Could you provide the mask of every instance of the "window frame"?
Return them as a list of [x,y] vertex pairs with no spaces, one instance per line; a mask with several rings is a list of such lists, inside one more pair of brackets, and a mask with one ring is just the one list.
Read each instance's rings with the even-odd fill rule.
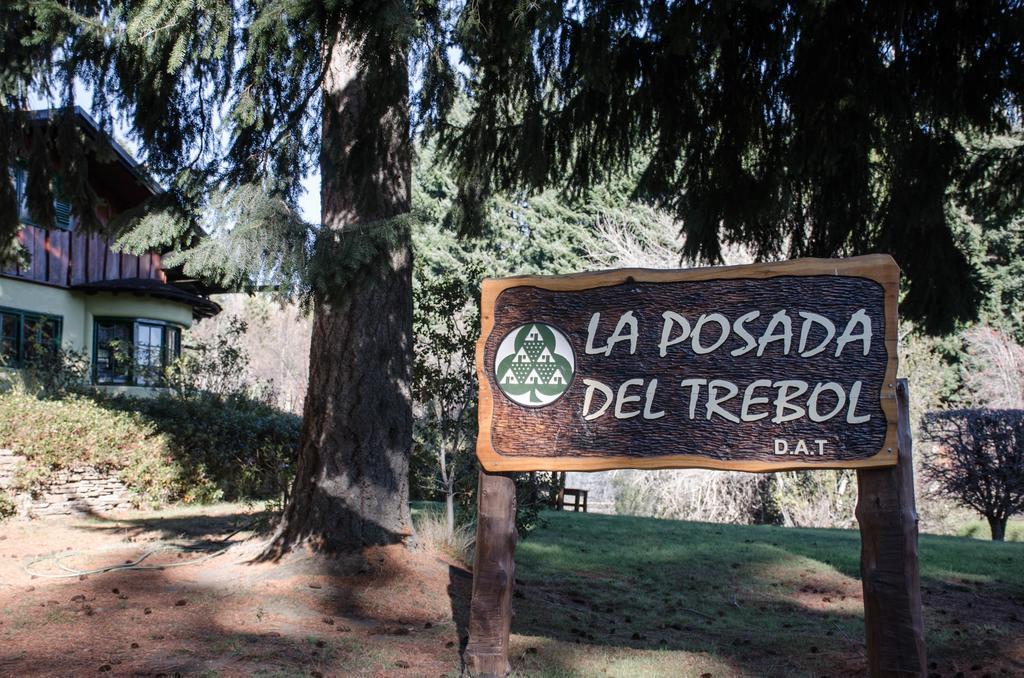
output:
[[[0,364],[0,367],[18,369],[24,366],[27,357],[26,350],[27,343],[26,338],[26,332],[27,320],[54,321],[56,325],[56,330],[53,337],[53,349],[57,350],[63,343],[63,316],[59,315],[4,306],[0,306],[0,314],[15,316],[17,326],[15,339],[15,359],[9,364]],[[7,339],[7,335],[0,334],[0,340]],[[0,323],[0,333],[2,333],[2,323]]]
[[[163,372],[181,353],[181,333],[185,328],[177,323],[140,317],[102,316],[93,316],[93,337],[91,353],[91,373],[93,385],[102,386],[119,386],[149,388],[166,388]],[[99,376],[98,353],[100,349],[99,328],[102,323],[127,325],[130,329],[129,354],[131,358],[123,382],[113,379],[101,380]],[[160,376],[152,382],[144,381],[147,377],[139,374],[136,349],[139,325],[151,328],[161,327]]]
[[[52,227],[58,230],[73,231],[72,206],[69,201],[61,199],[61,187],[59,178],[55,178],[51,185],[53,196],[54,220]],[[27,183],[27,171],[24,167],[14,166],[12,170],[16,196],[19,223],[30,226],[42,227],[33,220],[28,212],[26,199]]]

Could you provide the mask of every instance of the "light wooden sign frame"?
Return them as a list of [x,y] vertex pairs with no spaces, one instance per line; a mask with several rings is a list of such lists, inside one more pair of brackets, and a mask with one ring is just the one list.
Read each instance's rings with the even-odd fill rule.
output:
[[[476,452],[482,466],[490,472],[537,471],[594,471],[626,468],[649,469],[676,468],[702,468],[759,472],[810,469],[845,468],[857,469],[893,466],[898,462],[899,446],[896,430],[896,398],[899,268],[890,255],[867,255],[845,259],[801,259],[776,263],[674,270],[626,269],[558,276],[529,276],[483,280],[481,301],[481,336],[475,349],[479,386],[479,430]],[[872,456],[853,459],[814,459],[792,456],[763,459],[717,459],[701,454],[674,454],[643,456],[627,456],[610,449],[605,454],[581,456],[568,451],[545,456],[505,455],[494,444],[495,401],[503,397],[494,383],[492,367],[485,358],[485,350],[495,328],[495,307],[500,295],[507,290],[526,287],[559,292],[582,292],[631,283],[663,283],[819,277],[865,278],[882,286],[884,309],[884,349],[887,355],[879,402],[886,419],[884,442]],[[539,445],[550,444],[558,437],[557,432],[548,441],[538,440]],[[814,311],[814,300],[805,303],[806,310]]]

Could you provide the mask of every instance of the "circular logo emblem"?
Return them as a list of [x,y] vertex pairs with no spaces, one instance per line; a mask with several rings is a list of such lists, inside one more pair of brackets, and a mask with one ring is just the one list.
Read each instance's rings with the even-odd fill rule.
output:
[[495,359],[494,375],[500,389],[510,399],[520,405],[531,407],[540,407],[550,404],[556,400],[568,389],[573,377],[575,365],[574,353],[568,339],[560,330],[543,323],[530,323],[516,328],[507,334],[499,345]]

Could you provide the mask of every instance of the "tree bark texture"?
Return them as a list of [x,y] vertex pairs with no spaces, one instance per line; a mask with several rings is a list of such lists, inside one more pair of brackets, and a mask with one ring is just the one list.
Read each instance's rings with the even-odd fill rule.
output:
[[510,673],[509,652],[509,638],[512,616],[512,598],[515,575],[514,551],[517,538],[515,523],[516,507],[516,492],[513,480],[509,475],[493,474],[481,470],[479,474],[477,527],[469,628],[469,642],[465,651],[466,664],[472,677],[504,677]]
[[918,566],[918,519],[915,502],[912,448],[909,414],[909,397],[907,381],[902,379],[897,382],[897,394],[899,456],[897,466],[858,471],[858,500],[856,512],[861,534],[861,574],[864,598],[866,643],[870,676],[924,676],[927,667]]
[[[399,543],[412,533],[408,499],[408,474],[412,429],[410,382],[412,359],[412,258],[408,233],[388,241],[338,289],[316,292],[310,356],[309,385],[305,404],[296,481],[271,555],[281,555],[300,542],[328,552],[356,550],[366,546]],[[383,38],[374,44],[352,45],[342,34],[331,48],[323,88],[321,171],[322,233],[336,244],[352,238],[366,238],[380,222],[410,211],[410,169],[407,54]]]

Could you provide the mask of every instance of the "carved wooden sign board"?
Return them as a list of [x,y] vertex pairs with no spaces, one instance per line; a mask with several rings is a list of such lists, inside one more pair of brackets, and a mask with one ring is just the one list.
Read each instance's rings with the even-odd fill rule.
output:
[[696,467],[753,471],[819,468],[863,468],[896,465],[898,453],[896,434],[897,303],[899,270],[891,256],[871,255],[839,260],[809,259],[778,263],[674,271],[630,269],[562,276],[538,276],[484,280],[482,291],[482,335],[477,346],[477,367],[480,385],[478,459],[490,472]]

